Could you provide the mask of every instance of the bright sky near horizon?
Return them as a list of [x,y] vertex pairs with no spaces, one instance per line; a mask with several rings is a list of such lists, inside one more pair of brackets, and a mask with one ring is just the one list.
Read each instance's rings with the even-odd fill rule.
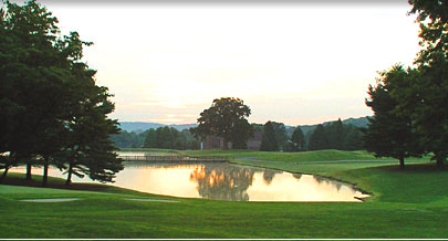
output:
[[252,111],[249,121],[263,124],[270,120],[292,125],[318,124],[326,121],[371,115],[371,110],[364,105],[368,84],[375,84],[376,72],[387,69],[396,63],[411,64],[418,51],[418,25],[414,22],[416,15],[406,16],[410,8],[406,0],[373,4],[314,4],[310,3],[282,4],[170,4],[135,2],[131,4],[72,3],[68,4],[49,0],[41,1],[59,20],[59,26],[63,32],[78,31],[82,40],[95,42],[93,46],[85,48],[85,59],[90,67],[97,70],[97,83],[108,87],[116,105],[116,110],[110,117],[124,121],[143,121],[167,124],[181,124],[196,123],[199,113],[210,106],[214,98],[230,96],[242,98]]

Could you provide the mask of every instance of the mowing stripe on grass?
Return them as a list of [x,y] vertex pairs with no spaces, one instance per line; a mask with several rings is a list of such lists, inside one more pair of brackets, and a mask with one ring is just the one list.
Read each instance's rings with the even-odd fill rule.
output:
[[80,200],[79,198],[54,198],[50,199],[23,199],[19,201],[30,202],[46,202],[44,203],[53,202],[64,202]]
[[137,201],[152,202],[158,202],[173,203],[179,203],[179,201],[175,200],[164,200],[148,199],[124,199],[126,200]]

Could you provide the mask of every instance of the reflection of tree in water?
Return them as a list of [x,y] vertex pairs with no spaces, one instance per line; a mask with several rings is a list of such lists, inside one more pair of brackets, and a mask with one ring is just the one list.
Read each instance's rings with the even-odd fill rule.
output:
[[271,169],[265,169],[263,173],[263,179],[265,184],[269,186],[271,183],[275,175],[279,173],[284,173],[281,171],[279,171]]
[[301,173],[294,173],[293,176],[295,178],[299,180],[300,180],[303,174]]
[[342,184],[342,183],[334,181],[329,180],[329,179],[318,176],[313,176],[314,179],[320,184],[324,183],[328,185],[335,186],[339,192],[340,188],[341,190]]
[[244,201],[248,201],[249,197],[247,193],[247,189],[252,183],[254,172],[252,169],[230,166],[226,166],[204,165],[204,166],[195,168],[190,175],[190,180],[197,181],[198,185],[197,189],[199,193],[203,198],[219,200]]

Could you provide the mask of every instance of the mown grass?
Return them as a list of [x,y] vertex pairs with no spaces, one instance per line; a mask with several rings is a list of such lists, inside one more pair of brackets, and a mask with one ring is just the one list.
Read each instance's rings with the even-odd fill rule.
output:
[[[241,151],[224,152],[220,151],[204,152],[190,151],[182,153],[190,155],[221,155],[231,157],[233,161],[241,164],[275,168],[295,172],[315,173],[355,183],[361,188],[374,195],[364,203],[280,203],[234,202],[188,199],[175,199],[181,202],[173,203],[132,201],[127,198],[168,199],[163,197],[110,187],[106,189],[95,187],[92,191],[49,189],[0,185],[0,238],[444,238],[448,237],[448,231],[445,227],[445,220],[448,215],[448,193],[445,186],[448,180],[448,171],[438,169],[426,159],[407,161],[408,165],[406,170],[399,170],[396,160],[376,159],[365,152],[326,151],[300,154]],[[25,198],[47,198],[49,197],[76,197],[82,200],[63,203],[29,203],[16,201]]]

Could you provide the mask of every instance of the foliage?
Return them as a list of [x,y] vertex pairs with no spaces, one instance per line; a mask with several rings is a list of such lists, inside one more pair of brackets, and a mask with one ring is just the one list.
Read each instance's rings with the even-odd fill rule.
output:
[[242,99],[231,97],[221,97],[223,98],[213,100],[211,107],[200,113],[200,117],[198,119],[198,126],[190,129],[195,136],[203,139],[207,136],[217,136],[224,139],[224,148],[227,149],[229,141],[238,145],[245,142],[253,133],[252,127],[246,119],[251,113],[249,106],[245,105]]
[[345,136],[343,140],[343,149],[341,150],[350,150],[348,151],[357,150],[361,150],[365,148],[364,145],[363,135],[361,129],[355,127],[350,125],[346,125],[344,129],[345,133]]
[[448,88],[448,14],[446,1],[436,1],[410,0],[409,3],[413,6],[409,14],[418,14],[417,20],[420,24],[420,33],[419,33],[421,49],[415,61],[416,68],[407,70],[409,77],[404,81],[391,80],[388,84],[398,86],[389,92],[390,96],[398,103],[396,107],[397,114],[403,117],[409,117],[414,128],[419,137],[419,141],[428,153],[432,153],[435,160],[438,166],[442,166],[446,160],[448,153],[448,115],[448,109],[446,105],[448,98],[447,94]]
[[261,145],[260,150],[263,151],[278,151],[279,149],[278,143],[275,132],[273,123],[270,121],[268,121],[263,127],[263,133]]
[[275,138],[277,142],[278,149],[281,150],[288,150],[288,141],[289,137],[287,133],[286,126],[282,123],[271,121],[274,130]]
[[9,158],[3,158],[4,177],[11,166],[27,164],[29,173],[33,164],[44,165],[44,176],[42,184],[46,186],[48,166],[53,165],[68,171],[67,183],[69,183],[72,172],[88,174],[94,180],[111,181],[115,173],[124,168],[116,157],[112,143],[108,136],[118,132],[117,123],[106,116],[114,110],[114,104],[108,100],[110,96],[106,87],[96,85],[94,77],[96,71],[91,69],[81,61],[83,54],[83,46],[88,46],[92,43],[82,41],[77,32],[72,32],[68,35],[62,37],[57,26],[58,20],[50,12],[35,1],[31,0],[22,6],[6,1],[0,12],[0,27],[1,31],[0,50],[0,76],[2,88],[0,98],[1,126],[0,152],[9,152]]
[[354,127],[350,124],[343,124],[341,120],[339,119],[336,121],[318,125],[313,131],[309,139],[308,144],[308,150],[336,149],[337,150],[359,150],[363,149],[363,145],[362,134],[359,128]]
[[310,138],[308,149],[310,150],[314,150],[329,149],[328,138],[328,137],[325,131],[325,127],[321,124],[319,124],[313,132]]
[[290,143],[290,150],[294,152],[295,151],[304,151],[305,149],[306,142],[305,137],[303,133],[301,128],[299,126],[295,128],[290,140],[289,145]]
[[368,127],[365,131],[365,146],[368,151],[374,152],[376,157],[390,157],[398,159],[401,168],[404,168],[404,159],[411,156],[420,156],[422,151],[418,144],[418,137],[413,126],[411,118],[407,115],[401,115],[397,113],[398,100],[393,99],[390,94],[405,89],[404,84],[410,83],[411,74],[411,70],[406,70],[400,65],[395,65],[392,69],[381,73],[376,86],[370,85],[368,93],[370,97],[366,101],[366,105],[373,109],[374,115],[369,121]]
[[199,143],[192,135],[189,130],[185,129],[180,131],[172,127],[164,126],[166,127],[160,127],[156,129],[150,129],[144,133],[147,133],[144,143],[144,148],[152,148],[173,149],[181,150],[192,149],[199,149]]
[[117,148],[137,148],[142,147],[146,144],[144,144],[148,131],[137,133],[133,131],[129,132],[121,129],[120,133],[111,135],[110,138],[111,140]]

